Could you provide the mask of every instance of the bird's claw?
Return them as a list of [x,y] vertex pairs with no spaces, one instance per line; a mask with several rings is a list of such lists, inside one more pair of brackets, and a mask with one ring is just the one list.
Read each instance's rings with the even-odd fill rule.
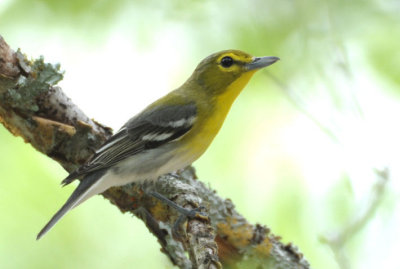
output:
[[184,222],[188,219],[198,219],[204,221],[209,221],[209,218],[207,214],[201,211],[207,209],[203,206],[199,206],[199,207],[189,210],[190,209],[181,208],[185,210],[184,211],[180,211],[181,214],[175,222],[172,229],[172,233],[174,238],[181,239],[183,238],[182,233],[181,235],[180,230]]

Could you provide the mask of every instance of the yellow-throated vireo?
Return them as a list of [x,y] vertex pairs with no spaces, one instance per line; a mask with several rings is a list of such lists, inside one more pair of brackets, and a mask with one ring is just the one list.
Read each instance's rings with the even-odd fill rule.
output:
[[49,230],[70,210],[94,195],[101,193],[111,187],[123,185],[134,182],[142,182],[146,180],[155,180],[161,175],[181,169],[189,165],[203,154],[218,132],[233,102],[255,72],[260,69],[276,62],[280,58],[274,57],[254,57],[244,52],[237,50],[225,50],[211,55],[201,61],[191,76],[182,86],[151,104],[140,113],[132,118],[115,134],[106,141],[91,157],[88,161],[63,180],[62,184],[66,185],[79,178],[81,182],[66,202],[39,233],[37,239],[41,237]]

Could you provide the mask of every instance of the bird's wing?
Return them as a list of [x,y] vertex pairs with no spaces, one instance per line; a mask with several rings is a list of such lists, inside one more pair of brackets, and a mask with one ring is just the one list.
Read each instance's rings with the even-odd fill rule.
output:
[[174,105],[159,107],[143,112],[130,120],[115,134],[106,141],[95,153],[86,164],[83,165],[69,175],[62,183],[64,185],[68,184],[80,176],[102,169],[110,167],[127,158],[140,152],[158,147],[164,144],[180,138],[191,129],[196,119],[197,112],[196,105],[193,103],[183,105]]

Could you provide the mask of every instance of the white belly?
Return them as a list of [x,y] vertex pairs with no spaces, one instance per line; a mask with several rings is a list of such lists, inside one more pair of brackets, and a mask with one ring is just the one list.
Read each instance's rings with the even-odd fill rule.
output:
[[189,165],[195,160],[185,152],[172,152],[169,148],[165,147],[160,149],[147,151],[131,157],[123,161],[119,164],[109,170],[103,177],[107,184],[106,189],[112,186],[119,186],[135,182],[139,183],[148,180],[154,180],[164,174],[172,172],[184,168]]

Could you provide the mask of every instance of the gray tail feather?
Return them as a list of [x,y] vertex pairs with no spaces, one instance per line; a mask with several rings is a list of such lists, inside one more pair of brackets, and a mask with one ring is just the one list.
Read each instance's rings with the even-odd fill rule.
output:
[[65,203],[56,213],[46,225],[42,229],[38,234],[36,240],[38,240],[50,230],[67,212],[79,204],[84,196],[97,181],[105,174],[105,170],[100,170],[85,177],[71,195]]

